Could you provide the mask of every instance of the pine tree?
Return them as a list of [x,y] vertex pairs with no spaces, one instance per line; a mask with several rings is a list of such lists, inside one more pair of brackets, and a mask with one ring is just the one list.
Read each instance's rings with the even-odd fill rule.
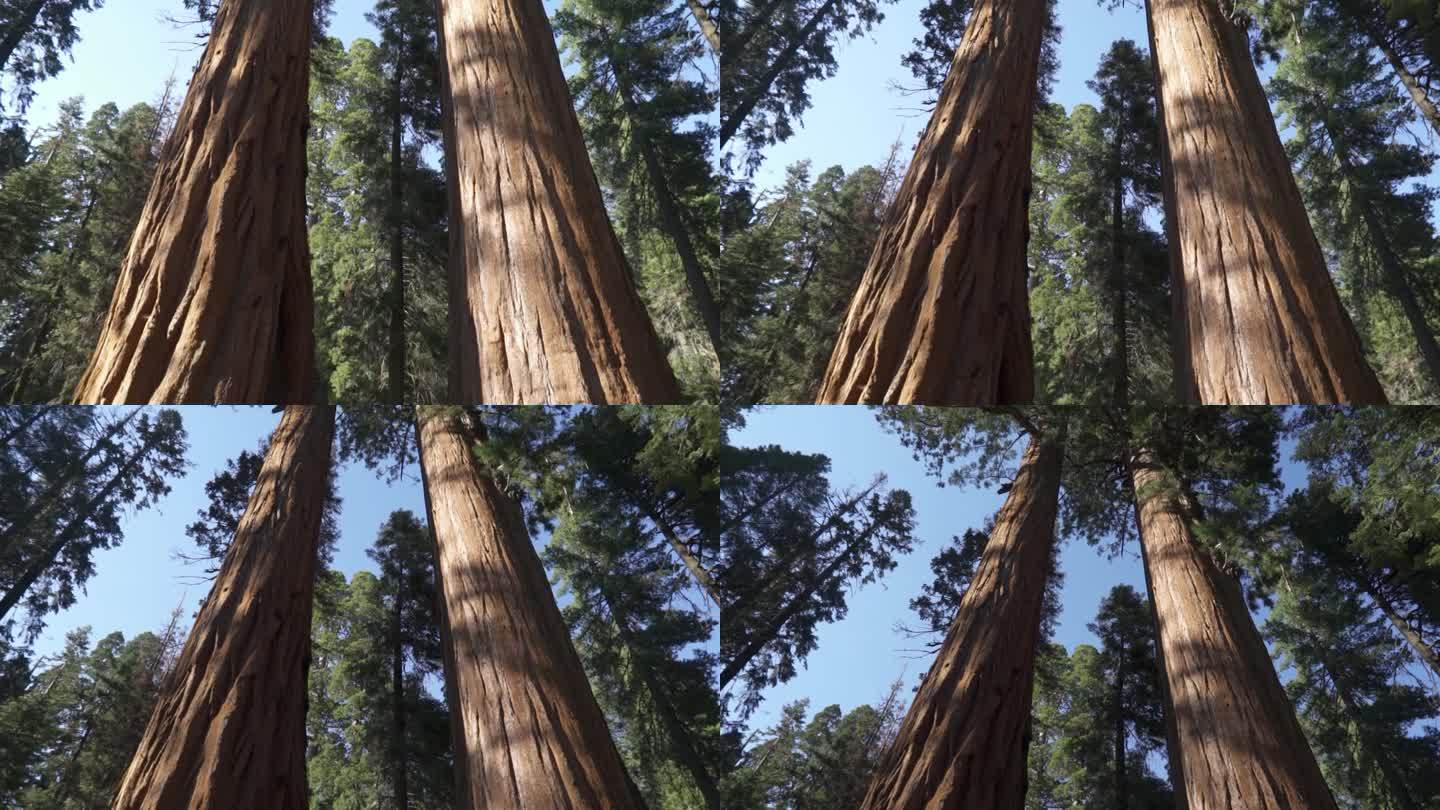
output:
[[[79,402],[308,402],[314,398],[313,304],[305,227],[304,149],[307,118],[307,79],[314,7],[311,1],[228,0],[217,12],[214,29],[189,88],[119,274],[105,324],[73,398]],[[197,163],[216,167],[208,173],[188,172]],[[236,135],[263,131],[283,133],[267,137]],[[239,70],[239,65],[261,65],[261,70]]]
[[[310,626],[326,483],[330,473],[334,409],[289,405],[269,445],[264,466],[215,585],[197,617],[170,679],[152,714],[139,747],[118,789],[113,808],[152,808],[184,803],[197,808],[308,807],[305,773],[305,687],[311,647]],[[253,707],[264,704],[272,710],[257,713]]]
[[[532,0],[445,0],[441,6],[443,131],[450,198],[450,397],[452,402],[668,403],[680,400],[680,389],[639,295],[611,224],[566,86],[552,32],[542,6]],[[500,29],[481,28],[480,20],[498,21]],[[461,193],[461,188],[489,189],[484,195]]]
[[22,113],[33,98],[35,82],[58,75],[64,68],[64,58],[79,40],[75,16],[103,7],[103,0],[7,0],[0,4],[0,75],[7,76],[13,81],[11,91],[18,101],[18,107]]

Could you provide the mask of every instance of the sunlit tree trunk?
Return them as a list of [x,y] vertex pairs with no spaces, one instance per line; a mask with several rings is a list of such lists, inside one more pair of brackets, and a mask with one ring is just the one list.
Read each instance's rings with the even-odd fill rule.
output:
[[679,388],[609,221],[562,71],[551,28],[540,0],[437,0],[441,22],[443,130],[450,189],[450,397],[457,403],[665,403],[679,401]]
[[1336,806],[1235,580],[1219,569],[1191,532],[1189,512],[1173,478],[1143,449],[1130,462],[1145,571],[1157,621],[1157,636],[1168,719],[1173,725],[1174,761],[1180,768],[1171,778],[1191,810],[1214,810],[1243,807],[1249,810],[1333,810]]
[[1018,810],[1024,806],[1034,666],[1054,539],[1062,463],[1062,440],[1033,438],[1003,508],[996,515],[994,528],[947,637],[912,704],[892,746],[881,761],[861,807],[865,810],[907,810],[925,808],[980,808]]
[[1148,0],[1147,6],[1160,101],[1165,199],[1177,344],[1176,391],[1181,401],[1206,404],[1381,403],[1386,398],[1364,357],[1358,334],[1341,304],[1307,215],[1243,33],[1229,18],[1218,0]]
[[308,806],[305,723],[312,606],[322,517],[331,466],[334,408],[314,406],[289,406],[267,449],[262,469],[212,590],[205,601],[116,794],[112,810],[256,810],[305,810]]
[[1028,208],[1033,117],[1040,54],[1047,12],[1045,0],[979,0],[974,11],[933,114],[885,222],[857,292],[851,302],[817,394],[819,403],[913,403],[978,405],[1029,401],[1034,387],[1027,282]]
[[306,225],[305,182],[309,60],[313,14],[312,0],[226,0],[219,9],[209,40],[171,134],[124,261],[98,343],[73,397],[78,403],[208,403],[309,402],[313,397],[313,304]]
[[481,467],[471,452],[475,438],[457,414],[443,408],[423,411],[419,418],[421,462],[431,521],[436,540],[437,578],[444,621],[443,645],[455,747],[458,810],[487,810],[491,808],[584,808],[626,810],[640,807],[529,537],[520,508]]

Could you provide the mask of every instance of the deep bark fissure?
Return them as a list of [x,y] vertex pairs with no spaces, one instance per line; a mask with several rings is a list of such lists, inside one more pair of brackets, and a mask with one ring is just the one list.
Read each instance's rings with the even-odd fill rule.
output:
[[1034,392],[1027,254],[1034,102],[1047,10],[1045,0],[979,0],[934,111],[889,212],[842,324],[816,395],[819,403],[901,403],[979,405],[1029,401]]
[[259,477],[214,585],[201,608],[175,668],[155,706],[141,742],[119,786],[112,810],[253,810],[305,810],[308,806],[305,720],[313,596],[326,491],[330,476],[334,407],[289,406],[271,439]]

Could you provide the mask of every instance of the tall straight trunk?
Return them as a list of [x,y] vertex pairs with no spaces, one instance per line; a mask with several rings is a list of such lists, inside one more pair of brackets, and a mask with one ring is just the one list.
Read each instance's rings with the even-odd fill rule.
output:
[[1012,489],[996,518],[990,539],[936,660],[922,684],[891,747],[880,762],[861,808],[868,810],[910,810],[914,808],[986,808],[1016,810],[1024,806],[1035,655],[1041,629],[1042,608],[1052,553],[1062,466],[1063,438],[1035,438],[1027,449]]
[[1363,24],[1364,30],[1376,48],[1380,50],[1408,93],[1423,117],[1435,133],[1440,134],[1440,109],[1414,75],[1400,58],[1386,37],[1375,26],[1371,21]]
[[609,221],[561,67],[549,22],[540,0],[438,0],[442,48],[442,99],[446,162],[450,185],[450,397],[455,403],[669,403],[680,399],[678,386]]
[[402,618],[404,593],[402,580],[401,590],[396,594],[393,619],[392,668],[392,719],[395,738],[392,744],[392,767],[397,810],[408,810],[408,773],[407,760],[403,630]]
[[[1356,168],[1345,143],[1331,127],[1328,118],[1322,122],[1329,137],[1342,172],[1351,189],[1351,197],[1364,225],[1370,243],[1380,262],[1386,285],[1399,303],[1419,347],[1421,355],[1432,382],[1440,387],[1440,346],[1409,280],[1410,274],[1395,250],[1371,198],[1358,177]],[[1318,99],[1323,116],[1326,108],[1324,99]]]
[[9,61],[27,34],[31,32],[48,0],[30,0],[5,29],[3,40],[0,40],[0,73],[7,72]]
[[1216,0],[1146,0],[1159,91],[1163,174],[1170,251],[1174,324],[1177,331],[1176,388],[1181,402],[1212,404],[1384,403],[1385,395],[1366,360],[1356,330],[1342,306],[1309,220],[1243,34]]
[[[1381,774],[1389,798],[1394,804],[1395,810],[1422,810],[1413,796],[1385,740],[1374,732],[1362,715],[1348,682],[1338,669],[1333,667],[1328,657],[1321,657],[1322,667],[1331,681],[1344,712],[1360,737],[1362,746]],[[1367,797],[1377,805],[1383,804],[1374,795]],[[1388,801],[1382,806],[1390,806]]]
[[975,8],[936,107],[887,218],[839,334],[816,399],[822,403],[912,403],[982,405],[1028,401],[1035,393],[1027,283],[1028,209],[1034,101],[1047,5],[1045,0],[980,0]]
[[1113,162],[1111,231],[1112,249],[1112,264],[1110,270],[1110,285],[1112,298],[1113,380],[1116,407],[1123,413],[1129,412],[1129,371],[1127,293],[1124,234],[1124,177],[1122,172],[1123,154],[1123,135],[1117,133],[1114,148]]
[[1157,646],[1161,656],[1161,680],[1175,739],[1173,745],[1181,773],[1171,775],[1191,810],[1219,808],[1333,810],[1336,806],[1235,581],[1219,569],[1193,535],[1181,495],[1148,451],[1138,450],[1130,461],[1144,566],[1157,620]]
[[702,319],[713,348],[718,356],[722,345],[720,315],[710,286],[699,260],[689,233],[654,144],[641,119],[633,91],[621,61],[617,60],[613,65],[617,84],[625,114],[631,126],[631,134],[641,154],[663,228],[670,237],[681,263],[694,304]]
[[1380,590],[1367,583],[1365,589],[1380,610],[1401,635],[1416,655],[1436,676],[1440,678],[1440,658],[1435,648],[1425,643],[1423,639],[1399,614],[1391,600]]
[[392,88],[391,149],[389,213],[391,278],[387,396],[392,403],[399,404],[406,402],[407,377],[406,312],[406,277],[404,247],[404,167],[403,140],[405,121],[402,105],[403,48],[397,45]]
[[16,517],[15,521],[0,535],[0,556],[4,555],[13,544],[40,518],[48,514],[65,492],[85,471],[91,459],[104,448],[111,446],[116,436],[123,431],[140,412],[138,407],[122,418],[114,420],[106,429],[103,435],[92,444],[83,455],[71,462],[37,500],[35,504]]
[[696,21],[706,42],[714,55],[719,56],[721,49],[718,27],[708,9],[701,0],[686,0],[688,7]]
[[250,810],[254,808],[301,810],[308,807],[305,723],[312,605],[322,516],[330,471],[334,407],[289,406],[271,439],[260,474],[213,588],[204,603],[117,792],[111,810]]
[[149,455],[152,446],[148,444],[136,450],[132,456],[121,465],[107,483],[78,510],[77,515],[53,538],[40,555],[31,560],[22,574],[12,584],[0,599],[0,620],[4,619],[30,588],[54,565],[65,548],[82,535],[91,517],[99,506],[113,496],[122,483],[127,483]]
[[[782,73],[789,68],[802,46],[808,42],[818,27],[831,13],[839,0],[826,0],[810,17],[800,31],[789,40],[784,48],[772,61],[760,80],[744,95],[737,102],[728,115],[722,114],[722,119],[719,138],[722,147],[730,140],[753,111],[755,106],[762,100]],[[752,26],[746,33],[746,41],[753,34],[756,27]]]
[[1116,682],[1114,690],[1114,709],[1115,713],[1114,724],[1114,774],[1116,794],[1115,805],[1119,810],[1125,810],[1128,806],[1128,790],[1126,766],[1126,733],[1123,710],[1124,706],[1124,675],[1123,664],[1118,664],[1116,670]]
[[695,746],[692,733],[679,716],[670,698],[669,692],[657,676],[645,653],[636,642],[627,612],[612,600],[608,592],[601,593],[612,615],[619,635],[629,654],[629,660],[650,694],[670,742],[669,748],[677,760],[691,775],[705,801],[707,810],[720,810],[721,803],[719,790],[714,779]]
[[426,410],[419,419],[421,465],[436,545],[438,588],[443,609],[444,651],[454,736],[457,810],[533,807],[609,810],[640,807],[529,537],[520,508],[481,467],[470,451],[474,439],[456,417],[442,410]]
[[78,403],[211,403],[308,402],[313,396],[313,304],[306,225],[305,185],[309,63],[313,0],[227,0],[220,5],[209,40],[160,161],[151,189],[123,262],[98,342],[73,397]]

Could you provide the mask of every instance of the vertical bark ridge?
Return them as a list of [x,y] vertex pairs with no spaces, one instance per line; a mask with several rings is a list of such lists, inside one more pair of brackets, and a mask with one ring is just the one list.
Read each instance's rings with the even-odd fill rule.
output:
[[450,383],[452,401],[464,403],[654,403],[679,401],[679,388],[612,229],[565,82],[549,22],[539,0],[440,0],[446,151],[451,180]]
[[308,74],[313,12],[311,0],[228,0],[220,7],[209,41],[163,153],[151,189],[121,268],[100,338],[73,397],[80,403],[202,403],[309,402],[313,397],[313,304],[305,214],[305,135],[308,124]]
[[1155,611],[1164,690],[1183,779],[1176,782],[1190,810],[1245,808],[1249,810],[1333,810],[1336,806],[1235,581],[1222,572],[1192,536],[1187,512],[1162,471],[1148,453],[1140,450],[1130,462],[1145,570]]
[[594,697],[527,531],[519,508],[479,466],[472,456],[469,433],[455,418],[436,411],[420,417],[421,456],[437,549],[438,584],[445,615],[447,676],[450,681],[458,779],[457,809],[553,807],[559,810],[631,810],[639,807],[620,757]]
[[1059,441],[1032,439],[1007,500],[997,515],[994,528],[956,618],[891,747],[882,760],[861,807],[866,810],[990,808],[1016,810],[1023,807],[1034,665],[1058,507],[1062,449]]
[[1244,37],[1214,0],[1149,0],[1147,6],[1161,105],[1164,181],[1171,257],[1172,291],[1179,348],[1176,385],[1182,401],[1207,404],[1384,403],[1384,393],[1365,359],[1356,329],[1342,306],[1308,218]]
[[846,316],[816,397],[822,403],[878,402],[982,405],[1029,401],[1034,389],[1027,283],[1028,208],[1034,99],[1046,10],[1045,0],[981,0],[975,9],[934,112],[882,230]]
[[331,460],[334,408],[290,406],[273,436],[259,477],[214,586],[204,604],[118,790],[112,810],[255,810],[304,810],[308,807],[305,722],[312,603],[321,524]]

